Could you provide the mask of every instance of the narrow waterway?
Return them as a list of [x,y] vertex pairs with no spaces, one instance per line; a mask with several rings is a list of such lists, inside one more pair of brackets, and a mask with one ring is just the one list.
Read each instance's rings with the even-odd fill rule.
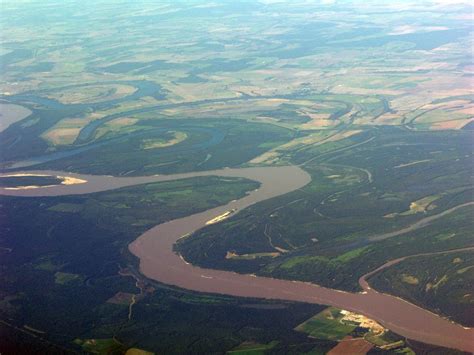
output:
[[[28,190],[0,190],[0,194],[23,196],[52,196],[90,193],[151,182],[166,181],[201,176],[244,177],[261,183],[260,188],[239,199],[222,206],[189,216],[161,224],[147,231],[137,238],[129,247],[130,251],[140,259],[140,271],[147,277],[166,284],[201,292],[224,294],[235,296],[285,300],[330,305],[356,312],[374,319],[393,331],[408,338],[436,345],[467,351],[474,351],[474,329],[461,326],[397,297],[377,292],[364,283],[369,274],[360,279],[364,292],[354,293],[331,289],[304,282],[275,279],[241,274],[225,271],[199,268],[188,263],[179,255],[173,251],[174,244],[181,238],[205,226],[207,221],[230,210],[239,211],[255,203],[293,191],[306,185],[312,178],[298,166],[256,168],[228,169],[182,174],[124,178],[40,171],[52,175],[69,176],[88,181],[87,183],[72,185],[64,185]],[[427,224],[421,223],[416,226],[420,228]],[[389,267],[390,263],[381,267]]]

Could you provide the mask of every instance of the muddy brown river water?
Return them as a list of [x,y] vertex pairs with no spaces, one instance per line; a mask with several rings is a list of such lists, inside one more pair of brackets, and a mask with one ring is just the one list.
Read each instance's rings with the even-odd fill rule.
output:
[[[472,352],[474,351],[474,328],[466,328],[397,297],[378,292],[370,288],[365,278],[371,274],[364,275],[359,281],[364,291],[359,293],[353,293],[322,287],[311,283],[284,280],[240,274],[226,271],[199,268],[188,263],[173,251],[174,244],[181,238],[205,226],[206,222],[230,210],[239,211],[255,203],[293,191],[306,185],[311,179],[308,173],[297,166],[229,169],[181,174],[140,177],[127,177],[95,176],[49,171],[39,171],[38,173],[72,177],[88,181],[87,183],[72,185],[62,185],[26,190],[7,190],[0,188],[0,194],[20,196],[53,196],[90,193],[146,183],[203,176],[242,177],[261,182],[260,188],[239,199],[219,207],[161,224],[145,232],[129,245],[130,251],[140,259],[140,271],[148,278],[167,284],[194,291],[246,297],[293,301],[330,305],[362,314],[375,320],[397,333],[408,338],[431,344]],[[380,267],[377,271],[401,261],[395,260]],[[417,227],[421,228],[427,224],[420,223]]]

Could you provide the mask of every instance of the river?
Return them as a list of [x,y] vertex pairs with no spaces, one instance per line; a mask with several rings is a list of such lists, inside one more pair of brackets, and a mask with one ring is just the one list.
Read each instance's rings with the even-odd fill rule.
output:
[[[365,280],[372,272],[360,278],[360,282],[364,292],[352,293],[323,287],[305,282],[283,280],[218,270],[199,268],[188,263],[179,255],[173,251],[174,244],[181,238],[203,227],[209,220],[230,210],[239,211],[255,203],[293,191],[304,186],[311,181],[309,174],[297,166],[278,167],[228,169],[180,174],[139,177],[125,177],[95,176],[49,171],[42,171],[37,173],[73,177],[87,181],[87,183],[72,185],[61,185],[29,190],[10,190],[0,189],[0,194],[23,196],[52,196],[91,193],[151,182],[166,181],[201,176],[244,177],[261,183],[260,188],[251,192],[243,198],[206,211],[158,225],[142,234],[128,246],[130,251],[140,259],[140,271],[148,278],[167,284],[195,291],[247,297],[294,301],[330,305],[362,314],[375,320],[397,333],[408,338],[435,345],[467,351],[474,351],[474,328],[466,328],[397,297],[378,292],[370,288]],[[388,267],[397,260],[381,267]]]

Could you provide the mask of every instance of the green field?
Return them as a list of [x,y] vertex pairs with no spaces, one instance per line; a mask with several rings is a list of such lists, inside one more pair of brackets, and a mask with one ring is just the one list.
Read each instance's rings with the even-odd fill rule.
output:
[[227,352],[227,354],[248,355],[260,355],[264,354],[269,350],[270,350],[275,347],[278,343],[277,341],[266,344],[248,343],[244,343],[233,349]]
[[[217,224],[210,225],[179,242],[175,249],[189,262],[203,267],[313,283],[346,291],[360,291],[358,278],[394,258],[472,247],[473,180],[472,157],[474,97],[472,93],[472,5],[467,0],[418,2],[344,1],[253,1],[96,1],[92,4],[56,0],[4,1],[1,6],[2,34],[0,41],[0,173],[5,176],[37,169],[126,177],[244,167],[298,165],[312,176],[312,182],[297,191],[253,205]],[[0,197],[0,333],[0,353],[56,353],[71,351],[95,353],[122,353],[131,348],[169,354],[245,353],[326,353],[346,334],[360,335],[356,330],[324,316],[322,306],[252,300],[188,292],[144,279],[137,269],[138,260],[127,252],[128,243],[157,224],[224,204],[259,187],[249,180],[208,177],[145,185],[87,195],[28,198]],[[370,278],[373,288],[396,295],[468,327],[472,325],[472,252],[410,258]],[[62,178],[29,175],[0,177],[0,187],[43,186],[61,184]],[[392,350],[401,353],[449,352],[413,342],[409,348]],[[399,341],[397,334],[372,340],[378,348],[389,341]]]
[[356,327],[356,325],[351,325],[342,323],[341,320],[343,316],[338,309],[330,307],[331,308],[326,309],[298,326],[296,330],[306,333],[315,338],[333,340],[340,340],[353,331]]

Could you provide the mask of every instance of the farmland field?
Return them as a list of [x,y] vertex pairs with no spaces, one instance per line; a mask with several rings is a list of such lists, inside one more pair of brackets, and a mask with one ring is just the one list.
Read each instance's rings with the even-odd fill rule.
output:
[[[128,246],[153,227],[249,197],[263,188],[259,182],[240,177],[206,175],[207,171],[291,166],[308,175],[308,183],[286,194],[278,194],[242,209],[228,209],[177,241],[173,249],[183,262],[204,268],[275,279],[311,283],[354,295],[362,291],[360,278],[387,263],[401,259],[367,278],[371,288],[403,299],[472,331],[474,315],[473,246],[474,180],[472,163],[474,123],[473,5],[467,1],[438,0],[390,2],[351,0],[319,1],[175,1],[4,1],[0,6],[0,190],[8,192],[0,196],[0,354],[35,353],[138,353],[321,354],[346,348],[350,341],[371,353],[459,353],[460,349],[450,349],[397,335],[387,321],[382,335],[342,321],[344,310],[324,305],[293,302],[290,298],[273,300],[197,292],[195,287],[178,288],[148,276]],[[198,173],[205,175],[76,195],[49,196],[39,192],[89,182],[69,177],[75,173],[127,179],[158,175]]]

